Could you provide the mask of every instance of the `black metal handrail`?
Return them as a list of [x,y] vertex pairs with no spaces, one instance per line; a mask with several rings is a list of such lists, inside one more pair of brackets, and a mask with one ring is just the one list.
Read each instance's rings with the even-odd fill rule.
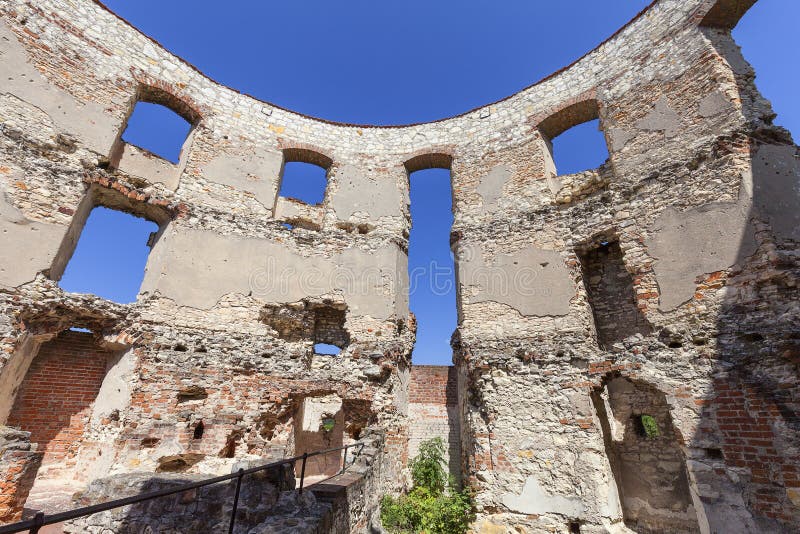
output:
[[241,483],[244,476],[288,464],[294,464],[297,460],[302,460],[299,493],[303,493],[306,463],[308,458],[337,451],[345,450],[340,474],[347,468],[347,449],[358,448],[351,465],[361,453],[365,445],[362,441],[354,444],[312,452],[251,468],[245,469],[241,468],[234,473],[185,484],[175,488],[145,493],[129,497],[49,515],[39,511],[33,518],[0,527],[0,534],[9,534],[21,532],[28,530],[30,534],[36,534],[43,526],[58,523],[133,504],[180,493],[190,490],[235,479],[237,480],[233,506],[228,531],[231,534],[235,526]]

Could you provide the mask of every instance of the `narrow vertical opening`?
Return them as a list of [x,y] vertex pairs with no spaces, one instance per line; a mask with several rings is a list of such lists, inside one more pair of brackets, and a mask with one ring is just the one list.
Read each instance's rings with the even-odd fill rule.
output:
[[[342,446],[345,438],[345,425],[342,399],[334,393],[321,396],[304,398],[294,414],[294,429],[295,455],[299,455]],[[338,450],[327,454],[317,455],[307,460],[305,469],[306,483],[310,483],[337,474],[341,467],[341,454]],[[302,462],[297,462],[295,466],[295,473],[298,478],[301,474]]]
[[197,440],[202,439],[204,432],[204,424],[202,420],[195,425],[193,432],[193,439]]
[[[432,364],[449,365],[452,361],[450,338],[457,325],[457,315],[454,260],[450,247],[450,233],[453,222],[453,212],[450,159],[429,157],[426,159],[415,158],[405,165],[409,171],[411,226],[408,257],[410,309],[416,318],[417,332],[412,358],[415,364]],[[424,165],[444,165],[444,168],[429,168]]]

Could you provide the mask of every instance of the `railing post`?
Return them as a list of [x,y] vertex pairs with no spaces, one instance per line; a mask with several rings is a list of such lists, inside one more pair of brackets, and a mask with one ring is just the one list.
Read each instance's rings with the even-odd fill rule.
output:
[[306,463],[308,455],[308,453],[304,452],[302,459],[301,473],[300,482],[299,493],[302,494],[303,492],[304,479],[306,467]]
[[34,521],[34,525],[29,529],[29,534],[37,534],[44,523],[44,513],[40,511],[35,514]]
[[344,452],[343,456],[342,465],[340,472],[340,474],[344,472],[347,466],[347,452],[349,445],[345,445],[344,448]]
[[228,533],[232,534],[234,529],[235,524],[241,485],[244,472],[244,468],[240,468],[237,473],[237,481],[233,505],[229,527]]

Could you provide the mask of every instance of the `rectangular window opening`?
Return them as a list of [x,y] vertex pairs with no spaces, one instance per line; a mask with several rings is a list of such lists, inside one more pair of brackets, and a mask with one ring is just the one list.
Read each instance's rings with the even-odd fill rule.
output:
[[192,127],[183,117],[163,105],[140,101],[136,104],[132,113],[127,122],[127,126],[122,135],[122,140],[127,143],[141,148],[175,164],[179,162],[181,151]]
[[558,175],[568,175],[598,168],[605,163],[609,156],[608,149],[604,135],[600,128],[598,118],[574,126],[552,139],[552,152],[554,164]]
[[59,281],[59,286],[65,291],[75,293],[89,293],[119,303],[130,303],[135,301],[144,277],[144,270],[153,241],[159,230],[159,225],[152,221],[123,212],[101,206],[97,206],[91,210],[82,229],[76,246]]

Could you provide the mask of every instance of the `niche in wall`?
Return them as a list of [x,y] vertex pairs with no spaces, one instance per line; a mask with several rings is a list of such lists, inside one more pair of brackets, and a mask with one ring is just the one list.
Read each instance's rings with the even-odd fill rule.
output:
[[651,325],[637,305],[632,276],[625,267],[624,256],[617,239],[612,236],[599,236],[577,250],[582,270],[584,284],[592,311],[598,339],[599,347],[606,349],[632,335],[639,333],[646,335],[650,333]]
[[617,486],[626,526],[636,532],[699,532],[699,524],[690,493],[685,457],[678,441],[679,437],[674,427],[665,394],[647,383],[618,376],[610,376],[605,380],[602,388],[593,392],[592,400],[600,421],[606,451]]

